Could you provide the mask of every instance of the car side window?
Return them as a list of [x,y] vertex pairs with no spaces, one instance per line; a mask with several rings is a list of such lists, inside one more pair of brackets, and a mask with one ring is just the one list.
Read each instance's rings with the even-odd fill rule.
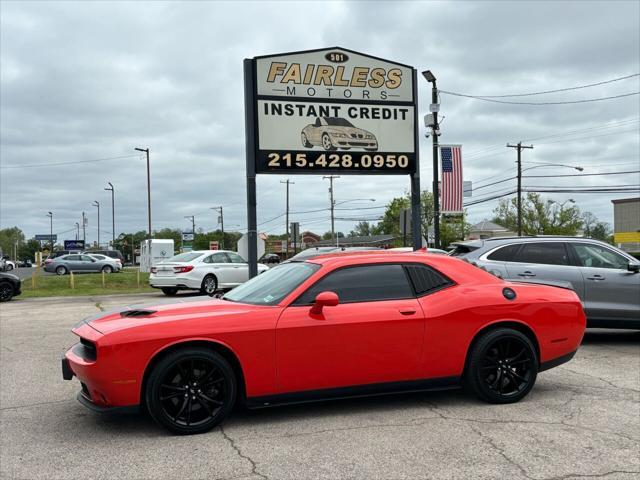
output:
[[499,261],[508,262],[518,261],[516,258],[518,251],[522,245],[519,244],[513,244],[498,248],[487,257],[487,260]]
[[233,252],[226,252],[226,254],[229,259],[231,263],[239,264],[243,264],[247,262],[240,256],[240,255]]
[[449,285],[453,285],[453,281],[434,269],[425,265],[407,265],[406,268],[417,295],[420,296],[439,290]]
[[337,294],[341,303],[363,302],[411,298],[414,296],[406,274],[402,266],[397,264],[382,264],[343,268],[332,272],[321,279],[312,286],[296,300],[295,305],[311,305],[319,293],[325,291],[331,291]]
[[81,258],[82,261],[87,262],[92,262],[93,259],[90,256],[86,255],[82,255]]
[[514,261],[526,263],[557,265],[568,265],[570,264],[566,247],[563,242],[541,242],[539,243],[525,243]]
[[625,257],[606,248],[598,245],[582,243],[571,243],[578,259],[579,265],[584,267],[618,269],[627,269],[629,262]]
[[209,256],[209,262],[207,263],[229,263],[229,261],[225,253],[220,252]]
[[80,256],[78,255],[69,255],[63,260],[70,261],[80,261]]

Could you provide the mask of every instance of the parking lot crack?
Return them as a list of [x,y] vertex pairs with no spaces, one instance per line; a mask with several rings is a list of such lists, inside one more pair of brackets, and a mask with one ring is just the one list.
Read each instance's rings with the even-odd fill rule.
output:
[[640,393],[640,390],[634,389],[635,388],[623,387],[615,384],[610,381],[603,378],[599,376],[591,374],[585,372],[581,372],[573,370],[564,366],[561,366],[560,369],[564,370],[577,375],[581,375],[596,379],[616,389],[629,391],[633,392]]
[[101,302],[96,302],[94,306],[102,312],[104,312],[106,309],[102,306]]
[[257,465],[255,461],[250,457],[242,452],[242,451],[233,438],[232,438],[225,432],[224,427],[220,426],[220,431],[222,435],[229,443],[234,450],[235,450],[239,457],[247,461],[251,464],[251,474],[256,475],[266,480],[269,480],[267,476],[261,473],[257,469]]
[[581,478],[585,477],[592,478],[601,478],[616,474],[640,474],[640,471],[614,470],[599,474],[579,474],[573,473],[560,476],[551,477],[547,477],[540,480],[567,480],[575,478]]

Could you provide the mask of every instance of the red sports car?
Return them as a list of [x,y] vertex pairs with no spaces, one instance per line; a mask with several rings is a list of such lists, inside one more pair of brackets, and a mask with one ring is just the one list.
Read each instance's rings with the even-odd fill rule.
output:
[[78,377],[82,388],[77,398],[87,407],[98,411],[144,407],[159,424],[178,434],[204,432],[223,421],[237,401],[253,409],[277,404],[385,393],[452,388],[464,385],[486,402],[509,403],[522,399],[532,388],[539,372],[571,360],[581,342],[585,327],[585,316],[578,296],[571,290],[552,286],[507,282],[457,258],[418,252],[372,252],[320,256],[308,261],[280,264],[219,298],[145,308],[129,308],[88,318],[72,329],[81,341],[67,351],[62,360],[63,378]]

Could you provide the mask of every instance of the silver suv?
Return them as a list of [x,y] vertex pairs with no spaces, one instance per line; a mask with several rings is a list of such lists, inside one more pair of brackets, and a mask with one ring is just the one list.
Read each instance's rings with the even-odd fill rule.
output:
[[454,243],[451,255],[466,259],[506,279],[514,280],[563,282],[569,283],[582,300],[586,315],[588,327],[640,329],[640,261],[607,243],[585,238],[555,237],[505,237]]

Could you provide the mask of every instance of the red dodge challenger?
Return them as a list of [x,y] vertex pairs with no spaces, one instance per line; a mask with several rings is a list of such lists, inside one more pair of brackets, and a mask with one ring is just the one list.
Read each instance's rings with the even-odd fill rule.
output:
[[85,319],[72,330],[81,339],[62,358],[63,377],[69,381],[74,375],[82,382],[78,400],[96,412],[144,407],[158,423],[173,432],[184,434],[205,432],[223,421],[237,401],[252,409],[280,404],[386,393],[454,388],[464,385],[482,399],[493,404],[520,401],[532,388],[539,372],[569,361],[574,355],[584,334],[585,318],[579,298],[572,290],[552,286],[507,282],[457,258],[418,252],[372,252],[320,256],[307,261],[284,263],[247,282],[218,299],[141,308],[134,307]]

